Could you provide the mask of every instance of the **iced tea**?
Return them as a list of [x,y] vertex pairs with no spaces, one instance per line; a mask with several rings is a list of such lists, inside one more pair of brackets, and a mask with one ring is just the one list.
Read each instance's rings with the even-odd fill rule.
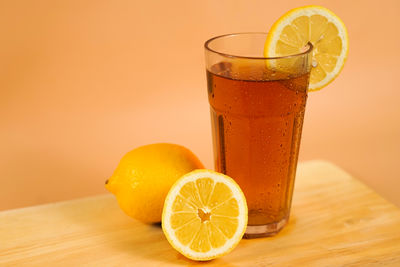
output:
[[309,74],[307,73],[296,76],[270,71],[262,65],[256,66],[235,66],[231,63],[222,62],[213,66],[207,71],[208,91],[211,113],[216,170],[234,178],[245,194],[249,210],[248,225],[268,225],[277,222],[286,223],[287,217],[289,213],[296,169],[302,127],[306,103]]
[[215,37],[205,42],[205,49],[208,91],[208,97],[210,105],[214,151],[215,167],[217,171],[224,173],[235,179],[245,194],[249,210],[248,223],[245,236],[249,238],[273,235],[280,231],[288,221],[293,191],[303,121],[306,103],[313,47],[309,43],[301,53],[276,57],[264,57],[263,51],[267,33],[239,33]]

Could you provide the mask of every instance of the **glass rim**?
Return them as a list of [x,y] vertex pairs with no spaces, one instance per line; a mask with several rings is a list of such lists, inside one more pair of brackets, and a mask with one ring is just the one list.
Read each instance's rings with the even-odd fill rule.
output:
[[209,46],[211,42],[218,39],[233,36],[248,34],[262,34],[266,35],[269,33],[265,32],[240,32],[238,33],[234,33],[219,35],[207,40],[204,44],[204,48],[208,51],[218,54],[225,57],[234,58],[250,59],[259,60],[269,60],[291,58],[300,56],[305,55],[309,53],[313,50],[313,46],[311,42],[308,42],[306,46],[304,46],[309,48],[304,51],[304,52],[293,54],[281,56],[271,57],[244,56],[229,54],[217,51],[213,49]]

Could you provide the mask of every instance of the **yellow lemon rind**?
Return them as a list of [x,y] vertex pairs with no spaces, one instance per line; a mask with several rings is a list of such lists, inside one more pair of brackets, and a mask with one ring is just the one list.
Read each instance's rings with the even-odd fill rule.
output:
[[144,223],[154,223],[161,222],[162,211],[167,193],[173,184],[183,175],[195,169],[204,169],[203,165],[193,152],[184,146],[170,143],[155,143],[138,147],[130,151],[123,156],[113,174],[107,181],[105,185],[106,189],[116,196],[119,205],[126,215]]

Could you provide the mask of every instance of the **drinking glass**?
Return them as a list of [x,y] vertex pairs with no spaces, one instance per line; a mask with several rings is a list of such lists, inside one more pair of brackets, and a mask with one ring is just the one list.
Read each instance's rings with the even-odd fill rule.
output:
[[292,198],[303,122],[305,110],[312,57],[312,44],[307,44],[301,53],[276,57],[264,58],[263,51],[267,33],[239,33],[215,37],[205,42],[205,51],[208,93],[211,117],[215,170],[231,177],[238,183],[245,195],[248,206],[248,224],[245,237],[250,238],[273,235],[280,231],[288,221]]

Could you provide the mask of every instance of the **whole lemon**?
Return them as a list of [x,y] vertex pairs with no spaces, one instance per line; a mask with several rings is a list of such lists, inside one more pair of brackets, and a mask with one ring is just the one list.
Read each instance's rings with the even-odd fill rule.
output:
[[128,215],[136,219],[146,223],[151,223],[160,222],[165,198],[169,190],[176,180],[185,174],[195,169],[201,169],[205,167],[199,160],[189,149],[179,145],[164,143],[158,143],[139,147],[127,153],[122,159],[111,177],[106,182],[106,188],[115,195],[122,210]]

